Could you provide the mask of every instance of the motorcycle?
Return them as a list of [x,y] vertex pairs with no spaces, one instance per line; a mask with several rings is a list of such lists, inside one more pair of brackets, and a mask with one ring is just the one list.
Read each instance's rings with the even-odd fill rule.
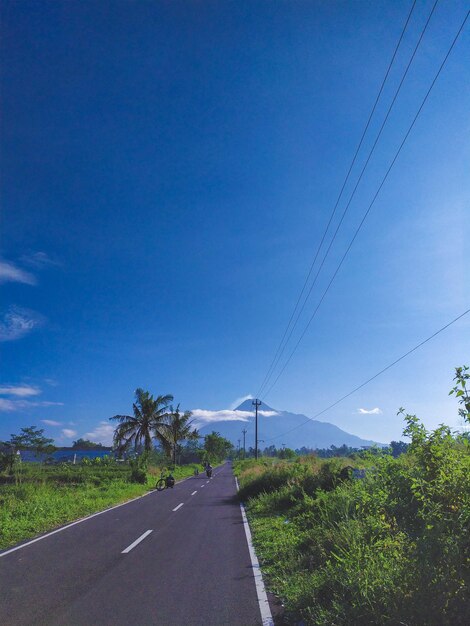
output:
[[206,470],[206,474],[208,478],[211,478],[212,476],[212,468],[207,468]]

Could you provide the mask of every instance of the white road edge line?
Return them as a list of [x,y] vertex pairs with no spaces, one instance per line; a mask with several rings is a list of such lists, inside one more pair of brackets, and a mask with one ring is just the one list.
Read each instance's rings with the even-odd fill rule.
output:
[[[33,544],[55,534],[100,515],[129,504],[135,501],[153,494],[157,493],[155,489],[149,492],[131,499],[125,502],[113,506],[84,517],[33,539],[27,542],[0,553],[0,558]],[[176,481],[176,485],[189,479],[189,477]]]
[[[240,507],[250,556],[251,560],[259,607],[263,626],[274,626],[274,622],[272,616],[262,576],[260,565],[253,546],[251,532],[243,503],[240,502]],[[235,476],[237,491],[239,490],[239,486],[237,478]]]
[[121,552],[122,554],[126,554],[130,552],[133,548],[146,538],[147,536],[153,532],[153,530],[148,530],[144,533],[137,539]]
[[197,492],[197,490],[195,490],[195,491],[191,493],[191,496],[195,495]]
[[181,503],[178,505],[173,509],[171,510],[174,512],[176,511],[184,505],[184,503]]

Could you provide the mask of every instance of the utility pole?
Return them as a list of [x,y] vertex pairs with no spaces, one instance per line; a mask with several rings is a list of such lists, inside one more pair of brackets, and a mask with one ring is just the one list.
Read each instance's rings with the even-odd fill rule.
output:
[[238,439],[238,449],[237,454],[239,460],[240,458],[240,447],[241,439]]
[[246,457],[246,452],[245,439],[247,431],[247,429],[243,429],[242,431],[243,435],[243,459],[247,458]]
[[255,459],[258,459],[258,407],[263,403],[257,399],[255,399],[252,403],[255,407]]

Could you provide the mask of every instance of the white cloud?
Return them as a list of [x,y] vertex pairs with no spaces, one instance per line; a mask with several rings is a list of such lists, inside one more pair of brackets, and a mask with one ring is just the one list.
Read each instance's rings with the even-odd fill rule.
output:
[[62,406],[65,404],[62,402],[45,401],[41,401],[39,402],[28,402],[29,407],[30,406],[38,406],[42,407],[55,406]]
[[63,402],[40,401],[18,400],[12,400],[4,398],[0,398],[0,412],[12,412],[26,410],[32,408],[40,407],[63,406]]
[[11,282],[19,282],[24,284],[33,285],[38,284],[34,275],[28,272],[23,270],[13,263],[4,260],[0,260],[0,283]]
[[239,406],[245,401],[249,399],[253,399],[253,395],[249,394],[242,397],[236,399],[235,401],[231,403],[230,408],[231,410],[235,409]]
[[42,323],[43,319],[40,315],[32,311],[18,307],[12,305],[8,310],[0,319],[0,341],[10,341],[18,339],[26,335]]
[[110,446],[113,444],[113,437],[115,428],[112,425],[105,421],[101,421],[98,425],[93,431],[85,433],[84,438],[91,440],[98,443],[102,443],[103,445]]
[[57,260],[51,259],[45,252],[40,251],[27,255],[22,256],[21,261],[27,265],[39,269],[46,267],[52,266],[56,266],[56,267],[61,265]]
[[229,410],[230,409],[216,411],[197,409],[192,410],[192,415],[198,427],[209,423],[221,421],[236,421],[247,422],[252,415],[250,412]]
[[3,398],[0,398],[0,411],[3,412],[8,412],[15,411],[16,409],[15,405],[15,401]]
[[39,388],[27,385],[19,385],[15,386],[11,385],[7,385],[0,388],[0,395],[10,395],[22,397],[28,397],[38,395],[42,392]]
[[378,407],[368,410],[363,408],[359,408],[358,411],[359,414],[374,414],[372,415],[382,414],[382,410],[379,408]]
[[62,424],[62,422],[58,422],[53,420],[43,419],[45,420],[41,420],[41,422],[49,426],[61,426]]
[[61,431],[64,437],[69,438],[75,437],[77,434],[78,433],[74,430],[68,429],[62,429],[62,431]]
[[[199,428],[206,425],[214,422],[227,421],[233,421],[248,422],[253,416],[253,412],[249,411],[236,411],[232,409],[229,409],[214,411],[199,409],[192,410],[192,415],[195,420],[195,426]],[[258,411],[258,414],[268,417],[279,414],[275,411]]]

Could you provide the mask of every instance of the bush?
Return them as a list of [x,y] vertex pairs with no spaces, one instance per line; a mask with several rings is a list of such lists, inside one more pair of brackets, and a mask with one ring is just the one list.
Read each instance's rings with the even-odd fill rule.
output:
[[129,460],[129,464],[131,469],[130,481],[142,484],[146,484],[147,480],[148,454],[146,453],[141,454],[141,455]]
[[248,509],[254,540],[273,591],[284,599],[288,612],[288,623],[302,620],[306,625],[403,624],[410,626],[464,625],[470,622],[470,445],[465,438],[455,437],[445,425],[429,433],[415,416],[405,415],[406,427],[404,433],[412,439],[408,451],[397,458],[385,455],[364,456],[363,463],[372,465],[361,480],[354,479],[347,466],[358,463],[349,459],[334,458],[326,462],[315,461],[237,466],[243,487],[240,493],[249,498]]
[[137,468],[133,468],[131,471],[130,480],[132,482],[143,484],[147,483],[147,472],[142,469]]

